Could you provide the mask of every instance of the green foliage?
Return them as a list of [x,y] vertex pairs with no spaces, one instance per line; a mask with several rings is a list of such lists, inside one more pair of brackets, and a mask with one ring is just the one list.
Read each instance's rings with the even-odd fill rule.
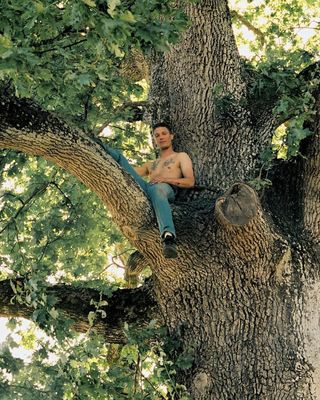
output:
[[[269,166],[273,159],[277,157],[288,159],[298,154],[301,140],[313,133],[304,126],[312,121],[315,114],[313,93],[315,88],[319,84],[319,80],[316,75],[310,80],[306,81],[303,77],[298,74],[301,69],[306,66],[306,62],[312,61],[309,55],[306,57],[304,51],[298,51],[290,55],[290,59],[274,59],[274,55],[255,67],[258,77],[251,89],[253,98],[257,100],[258,105],[261,97],[265,105],[276,100],[273,110],[274,115],[281,121],[288,121],[282,130],[282,142],[286,147],[286,152],[282,145],[280,154],[279,152],[280,148],[275,144],[278,135],[276,131],[274,138],[272,147],[273,151],[270,153],[270,148],[264,150],[264,154],[261,155],[262,161]],[[266,158],[266,154],[269,154],[269,159]]]
[[149,160],[153,157],[153,150],[148,139],[149,135],[149,129],[144,124],[140,123],[137,130],[137,125],[129,124],[124,124],[120,122],[110,126],[112,129],[112,134],[107,140],[101,136],[101,140],[106,143],[110,146],[119,150],[127,157],[131,164],[140,164],[145,162]]
[[236,38],[241,52],[245,53],[247,57],[258,63],[263,59],[272,55],[280,59],[291,59],[294,54],[297,50],[305,53],[306,57],[310,54],[316,54],[319,44],[319,35],[317,34],[319,13],[319,8],[316,2],[308,0],[269,0],[265,1],[255,0],[231,0],[230,5],[232,9],[237,11],[244,19],[246,23],[235,15],[233,21],[236,34]]
[[[306,80],[301,71],[318,60],[318,51],[320,44],[320,38],[317,33],[319,28],[319,8],[316,3],[305,0],[278,1],[274,0],[263,1],[251,0],[246,2],[235,0],[230,5],[238,14],[234,14],[233,20],[240,52],[246,57],[244,65],[250,85],[251,107],[255,108],[258,113],[265,108],[272,107],[273,114],[284,123],[275,133],[272,142],[260,155],[262,170],[257,178],[251,182],[258,189],[270,184],[266,173],[272,166],[275,159],[280,158],[287,160],[299,154],[300,141],[312,133],[307,127],[314,116],[314,90],[319,84],[319,70],[315,70]],[[263,173],[267,178],[262,178]]]
[[226,92],[221,84],[216,84],[213,88],[214,101],[215,107],[215,116],[219,121],[227,126],[230,123],[235,123],[240,114],[242,113],[247,105],[246,100],[242,99],[237,99],[231,92]]
[[[107,344],[94,335],[94,318],[104,316],[103,300],[92,302],[94,309],[87,317],[93,326],[86,335],[77,335],[70,330],[70,322],[57,310],[55,297],[47,295],[47,285],[63,282],[81,287],[92,287],[109,296],[122,283],[119,277],[110,282],[109,267],[115,263],[110,254],[124,263],[130,247],[122,237],[98,198],[67,174],[46,161],[11,151],[1,151],[0,156],[0,279],[12,278],[13,301],[33,307],[33,321],[47,333],[40,335],[33,325],[23,329],[20,320],[10,320],[8,325],[12,332],[0,349],[0,398],[11,400],[127,399],[188,399],[185,389],[175,383],[176,371],[190,369],[194,362],[194,348],[185,349],[181,340],[183,326],[174,338],[153,321],[144,330],[126,326],[128,343],[124,346]],[[1,13],[0,30],[0,80],[4,86],[12,86],[17,96],[33,98],[45,108],[54,112],[85,130],[98,132],[105,126],[112,127],[112,135],[104,140],[123,151],[133,161],[139,163],[148,159],[150,151],[146,127],[141,124],[129,125],[123,122],[132,116],[126,102],[146,100],[148,87],[145,81],[132,82],[121,73],[122,63],[133,48],[147,54],[153,47],[162,52],[178,40],[179,35],[187,25],[187,19],[171,0],[63,0],[57,3],[51,0],[15,1],[0,0]],[[300,141],[311,133],[304,125],[314,116],[312,90],[319,82],[316,77],[307,83],[297,76],[301,70],[313,62],[320,46],[318,34],[306,40],[300,35],[303,26],[310,27],[318,11],[317,5],[310,0],[268,1],[235,1],[230,5],[262,33],[250,40],[238,29],[236,37],[240,48],[246,46],[250,51],[246,67],[255,78],[250,88],[252,97],[259,108],[259,99],[277,101],[272,111],[284,122],[295,110],[296,115],[276,132],[273,142],[260,156],[263,171],[268,171],[275,157],[288,158],[298,154]],[[216,86],[217,114],[226,121],[233,116],[233,108],[247,106],[237,102],[230,93],[224,95],[221,87]],[[34,353],[29,361],[20,360],[13,352],[19,346]],[[262,188],[271,183],[262,172],[252,183],[257,188]],[[242,22],[235,17],[234,25],[239,28]]]
[[[74,399],[93,400],[124,399],[141,400],[147,398],[152,400],[176,398],[182,400],[187,400],[189,397],[184,387],[175,383],[174,378],[177,366],[168,359],[163,349],[166,343],[167,334],[165,329],[158,326],[156,321],[152,321],[144,330],[126,326],[125,330],[128,341],[126,345],[109,345],[91,332],[85,335],[78,335],[74,334],[60,343],[34,331],[29,337],[17,329],[15,334],[22,345],[33,348],[32,362],[28,364],[12,356],[9,346],[0,349],[0,367],[1,395],[6,395],[8,399],[18,398],[22,395],[24,399],[29,399],[33,396],[40,399],[45,395],[50,399]],[[34,340],[34,335],[38,335],[37,343]]]
[[66,282],[74,275],[78,276],[89,271],[97,273],[102,270],[106,260],[106,250],[118,236],[113,233],[115,229],[99,199],[66,173],[43,160],[24,156],[15,158],[15,153],[9,152],[2,174],[4,183],[0,213],[0,228],[3,233],[0,241],[3,257],[3,263],[13,271],[22,275],[28,272],[36,272],[39,278],[46,278],[51,275],[55,280],[60,274]]
[[[33,321],[47,333],[47,339],[40,340],[27,330],[22,331],[18,342],[8,338],[6,342],[6,352],[0,354],[3,365],[13,366],[10,370],[0,368],[0,397],[4,396],[8,399],[42,399],[105,399],[108,392],[110,398],[122,398],[123,383],[132,388],[132,374],[127,376],[125,358],[121,370],[115,364],[108,375],[109,362],[104,360],[108,345],[99,340],[100,346],[90,333],[85,341],[72,333],[71,324],[56,308],[56,299],[46,293],[48,285],[61,282],[94,288],[106,295],[111,295],[113,290],[119,286],[120,278],[114,283],[109,281],[109,267],[114,265],[115,261],[110,262],[110,254],[124,263],[130,247],[113,224],[107,211],[96,196],[65,172],[44,160],[11,151],[2,151],[0,156],[1,170],[0,217],[1,279],[12,278],[13,301],[34,308]],[[112,136],[106,140],[112,146],[124,151],[127,156],[138,163],[146,160],[149,152],[146,128],[141,124],[130,126],[121,121],[125,115],[121,113],[114,117]],[[9,352],[18,346],[34,350],[30,363],[23,362]],[[95,317],[104,317],[103,301],[92,303],[94,310],[87,316],[93,326]],[[56,362],[49,362],[48,357],[58,358]],[[135,398],[142,398],[141,387]],[[13,320],[10,324],[12,329],[18,328]],[[96,359],[97,348],[103,354]],[[146,94],[140,88],[136,95]],[[149,388],[150,393],[156,389]],[[76,348],[72,343],[78,343]]]
[[173,8],[171,0],[108,1],[98,0],[78,1],[74,0],[57,2],[50,0],[26,2],[22,0],[11,2],[1,0],[0,5],[2,17],[0,23],[0,80],[11,82],[18,96],[32,98],[48,109],[56,112],[85,129],[91,129],[113,119],[114,110],[125,101],[130,100],[130,96],[139,94],[141,86],[128,80],[119,73],[119,67],[125,55],[133,48],[138,48],[145,52],[154,47],[158,50],[168,49],[168,44],[177,41],[179,32],[186,26],[186,19],[182,12]]

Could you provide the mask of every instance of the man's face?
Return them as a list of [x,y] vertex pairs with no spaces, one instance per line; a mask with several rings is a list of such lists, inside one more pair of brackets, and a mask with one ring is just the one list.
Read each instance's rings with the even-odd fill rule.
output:
[[173,136],[174,136],[166,127],[162,127],[160,126],[155,129],[153,133],[155,141],[157,147],[163,150],[170,148],[172,145]]

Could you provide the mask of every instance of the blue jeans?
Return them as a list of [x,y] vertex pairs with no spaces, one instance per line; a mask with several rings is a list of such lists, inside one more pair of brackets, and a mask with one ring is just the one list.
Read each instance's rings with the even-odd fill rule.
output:
[[130,174],[143,190],[146,195],[152,203],[157,220],[161,237],[166,232],[171,232],[175,237],[176,235],[175,228],[173,222],[171,209],[169,203],[174,201],[175,193],[172,187],[166,183],[161,183],[151,184],[145,181],[134,169],[129,163],[127,159],[118,151],[110,148],[104,144],[102,145],[106,151],[122,168]]

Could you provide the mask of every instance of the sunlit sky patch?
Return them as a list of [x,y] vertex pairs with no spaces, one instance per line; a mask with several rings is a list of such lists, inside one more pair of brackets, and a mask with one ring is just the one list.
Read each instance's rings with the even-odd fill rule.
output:
[[[10,334],[13,338],[18,344],[20,340],[20,336],[16,334],[12,334],[11,330],[7,328],[6,323],[7,325],[8,319],[6,318],[0,318],[0,352],[1,350],[1,346],[7,339]],[[22,359],[27,363],[31,361],[32,353],[33,355],[33,350],[28,350],[21,346],[18,347],[9,349],[14,357]],[[31,323],[31,322],[24,319],[20,319],[21,323],[20,327],[19,325],[19,330],[25,331],[29,329],[30,329]]]
[[[256,15],[254,19],[249,21],[255,28],[260,29],[261,26],[268,24],[270,21],[271,15],[274,11],[272,7],[268,6],[265,6],[265,0],[255,0],[251,1],[241,0],[230,0],[229,5],[231,10],[235,10],[243,16],[249,7],[252,10],[261,6],[264,6],[263,11],[263,15]],[[257,55],[250,49],[250,42],[254,42],[257,38],[254,32],[253,32],[244,25],[242,23],[240,27],[234,26],[235,35],[240,35],[246,43],[240,43],[238,47],[240,55],[249,59]],[[308,25],[292,27],[291,28],[296,35],[301,39],[301,46],[305,45],[309,40],[319,32],[320,18],[320,14],[318,15],[313,15],[312,19]],[[290,42],[285,46],[288,51],[291,49]],[[279,46],[282,42],[279,38]],[[263,34],[263,29],[261,29],[261,30]]]

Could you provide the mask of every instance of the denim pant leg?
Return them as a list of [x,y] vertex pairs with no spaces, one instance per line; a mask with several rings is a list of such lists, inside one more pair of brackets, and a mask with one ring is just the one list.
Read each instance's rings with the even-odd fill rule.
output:
[[148,188],[149,184],[141,177],[129,163],[127,159],[118,151],[110,148],[104,144],[103,146],[106,151],[123,169],[130,174],[143,190],[148,197]]
[[140,186],[151,201],[155,212],[161,237],[165,231],[171,232],[175,236],[176,236],[174,224],[173,225],[172,212],[168,201],[173,201],[175,197],[174,191],[170,185],[165,183],[151,184],[147,183],[134,169],[129,163],[127,159],[118,151],[110,148],[107,145],[103,144],[104,149],[123,169],[129,173]]
[[172,216],[172,212],[168,201],[173,201],[175,197],[174,191],[170,185],[166,183],[158,183],[156,184],[148,184],[148,196],[151,201],[156,215],[160,233],[161,237],[165,231],[170,232],[176,237],[176,234]]

